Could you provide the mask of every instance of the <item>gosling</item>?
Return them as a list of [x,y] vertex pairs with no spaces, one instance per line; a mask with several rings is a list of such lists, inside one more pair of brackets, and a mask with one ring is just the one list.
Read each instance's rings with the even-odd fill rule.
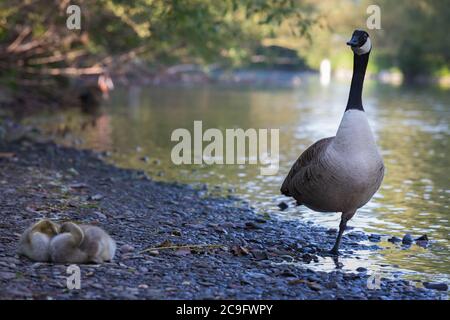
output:
[[34,261],[44,262],[48,262],[50,259],[49,245],[52,238],[59,233],[60,227],[59,225],[47,219],[44,219],[39,221],[30,227],[25,230],[20,239],[18,253],[25,256]]
[[51,239],[50,246],[50,256],[52,261],[58,263],[102,263],[106,261],[110,261],[114,258],[116,247],[114,240],[102,229],[96,226],[84,225],[78,225],[72,222],[66,222],[61,225],[60,233]]

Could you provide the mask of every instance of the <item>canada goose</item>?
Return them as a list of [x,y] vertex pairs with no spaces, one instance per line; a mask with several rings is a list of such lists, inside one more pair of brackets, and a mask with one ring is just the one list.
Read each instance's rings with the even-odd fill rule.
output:
[[369,201],[380,186],[384,175],[384,164],[378,150],[365,113],[363,107],[361,98],[364,78],[369,57],[372,46],[368,33],[361,30],[355,30],[350,41],[346,42],[354,53],[354,63],[352,81],[347,106],[339,127],[335,136],[322,139],[310,146],[296,161],[282,184],[281,191],[284,195],[293,197],[300,206],[302,204],[313,210],[321,212],[342,212],[338,235],[335,244],[330,253],[337,255],[342,236],[348,222],[354,215],[357,209],[363,206]]
[[90,263],[88,262],[100,263],[112,260],[114,256],[116,248],[116,245],[114,241],[105,231],[98,227],[87,225],[78,225],[72,222],[66,222],[61,225],[60,233],[53,238],[50,243],[50,254],[52,262],[63,263]]
[[58,234],[60,227],[58,224],[54,223],[46,219],[44,219],[39,221],[30,227],[25,230],[20,239],[18,253],[23,255],[35,261],[45,262],[50,260],[49,247],[50,242],[51,238]]

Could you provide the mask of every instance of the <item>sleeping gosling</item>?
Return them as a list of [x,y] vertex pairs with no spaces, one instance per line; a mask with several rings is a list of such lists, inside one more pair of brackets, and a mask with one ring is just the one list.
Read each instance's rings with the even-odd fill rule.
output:
[[116,245],[113,239],[102,229],[96,226],[84,225],[78,225],[72,222],[66,222],[61,225],[60,233],[51,239],[50,246],[50,254],[52,262],[61,263],[101,263],[107,261],[111,261],[115,255]]
[[21,255],[25,256],[34,261],[45,262],[49,261],[50,259],[49,245],[52,238],[59,233],[60,227],[59,225],[47,219],[44,219],[39,221],[30,227],[25,230],[21,237],[19,241],[19,247],[18,251]]

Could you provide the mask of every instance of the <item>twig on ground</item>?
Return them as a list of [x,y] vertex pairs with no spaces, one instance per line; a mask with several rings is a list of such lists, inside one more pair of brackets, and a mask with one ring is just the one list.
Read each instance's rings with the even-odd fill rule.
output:
[[143,253],[156,250],[176,249],[211,249],[223,247],[226,245],[216,244],[201,244],[199,245],[182,245],[178,246],[174,245],[175,246],[165,246],[148,248],[141,251],[138,253]]

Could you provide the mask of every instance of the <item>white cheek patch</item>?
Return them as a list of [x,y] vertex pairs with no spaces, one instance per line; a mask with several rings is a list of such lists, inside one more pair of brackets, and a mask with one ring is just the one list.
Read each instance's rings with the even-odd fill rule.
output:
[[370,38],[367,38],[366,42],[361,47],[357,48],[352,48],[352,49],[356,54],[361,55],[368,53],[371,49],[371,42]]

